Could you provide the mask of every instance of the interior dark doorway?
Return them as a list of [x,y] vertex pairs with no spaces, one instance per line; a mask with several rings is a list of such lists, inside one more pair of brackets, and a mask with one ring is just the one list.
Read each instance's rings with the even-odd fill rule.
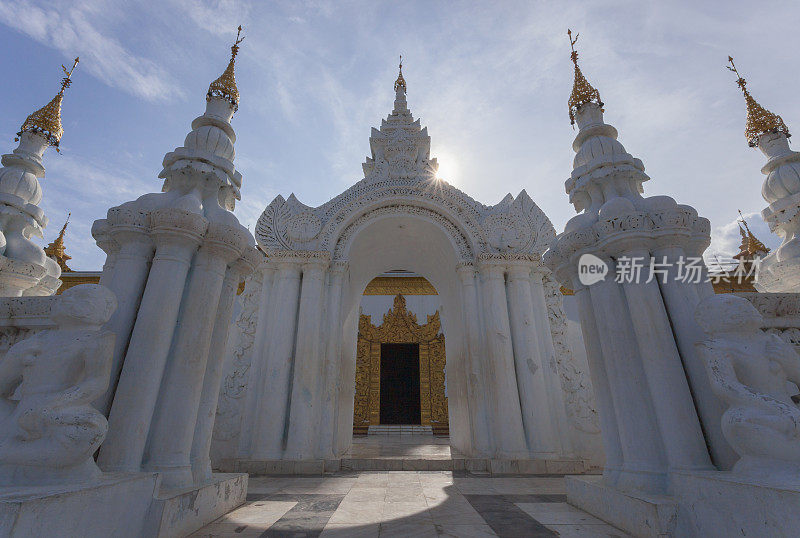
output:
[[380,424],[421,424],[421,419],[419,345],[406,343],[394,344],[381,343],[380,383]]

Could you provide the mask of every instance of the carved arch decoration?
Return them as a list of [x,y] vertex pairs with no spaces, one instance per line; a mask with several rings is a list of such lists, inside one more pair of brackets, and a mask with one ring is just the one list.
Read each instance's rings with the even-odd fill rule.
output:
[[421,425],[431,425],[435,431],[447,431],[449,422],[447,398],[445,394],[445,342],[438,311],[428,317],[427,323],[419,324],[415,315],[407,310],[405,298],[401,293],[394,297],[394,305],[383,317],[383,323],[378,326],[373,324],[369,315],[360,315],[357,344],[356,383],[354,410],[354,431],[365,431],[369,425],[380,425],[380,365],[381,343],[419,343],[421,416]]

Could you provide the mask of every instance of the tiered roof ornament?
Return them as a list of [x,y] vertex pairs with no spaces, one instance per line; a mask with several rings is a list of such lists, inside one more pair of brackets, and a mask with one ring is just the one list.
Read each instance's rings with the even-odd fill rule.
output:
[[745,135],[751,147],[756,147],[760,136],[767,133],[783,133],[788,139],[791,135],[787,127],[781,117],[771,112],[760,105],[752,96],[749,92],[746,86],[747,82],[739,73],[734,63],[733,59],[730,55],[728,58],[730,65],[725,67],[737,75],[737,84],[743,93],[746,101],[747,115]]
[[582,73],[578,64],[578,53],[575,49],[574,46],[578,39],[580,33],[576,33],[573,39],[571,31],[572,30],[568,29],[568,35],[571,46],[571,59],[574,65],[574,81],[572,91],[568,100],[570,121],[573,126],[575,123],[575,114],[580,107],[585,104],[591,102],[595,103],[599,106],[601,111],[604,104],[601,100],[598,90],[593,87],[586,79]]
[[76,57],[72,66],[69,70],[62,64],[62,69],[66,76],[62,80],[61,88],[55,97],[46,105],[28,116],[17,134],[17,138],[24,132],[30,132],[38,134],[47,140],[48,144],[54,146],[58,152],[58,146],[64,131],[63,130],[61,119],[61,108],[64,92],[70,86],[72,73],[80,59]]
[[403,77],[402,70],[402,54],[400,57],[399,69],[399,73],[397,78],[394,84],[394,88],[395,92],[401,90],[405,93],[407,92],[407,88],[406,83]]
[[740,209],[739,211],[740,219],[739,228],[740,234],[742,238],[742,242],[740,246],[740,252],[733,258],[740,259],[745,259],[749,260],[757,255],[762,256],[770,252],[770,248],[766,247],[763,242],[756,238],[750,229]]
[[241,36],[242,26],[239,24],[236,41],[231,48],[231,57],[228,65],[222,75],[210,84],[207,94],[207,101],[214,97],[223,99],[229,102],[234,107],[234,112],[238,110],[239,94],[235,79],[235,59],[239,50],[239,44],[245,39]]
[[73,271],[68,266],[66,262],[72,258],[65,252],[64,236],[71,214],[69,212],[66,220],[56,239],[47,246],[44,249],[45,254],[51,258],[55,259],[61,269],[62,273]]

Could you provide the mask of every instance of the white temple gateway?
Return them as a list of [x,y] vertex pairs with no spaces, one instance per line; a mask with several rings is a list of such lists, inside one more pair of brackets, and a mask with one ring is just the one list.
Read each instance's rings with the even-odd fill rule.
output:
[[[666,196],[643,197],[644,164],[626,152],[614,127],[605,123],[599,92],[583,77],[573,48],[575,80],[568,111],[577,128],[574,166],[565,188],[578,213],[560,234],[525,191],[487,207],[437,177],[428,134],[408,109],[401,63],[392,112],[371,135],[363,179],[319,208],[280,195],[266,207],[252,236],[232,214],[243,181],[234,164],[236,136],[230,122],[240,103],[233,70],[242,38],[237,36],[229,66],[209,87],[205,112],[194,120],[183,144],[163,158],[163,189],[110,209],[91,231],[108,258],[98,281],[55,294],[61,280],[94,281],[91,274],[69,276],[63,230],[47,254],[29,239],[48,223],[40,209],[43,152],[61,138],[60,106],[72,69],[55,99],[27,119],[20,131],[20,147],[3,157],[0,173],[0,328],[0,536],[113,536],[260,535],[494,535],[794,536],[800,528],[800,356],[800,250],[800,159],[789,149],[784,121],[757,104],[739,76],[748,111],[748,141],[766,154],[763,216],[785,243],[764,259],[760,292],[716,294],[700,257],[709,243],[710,224],[693,209]],[[739,259],[749,269],[767,249],[747,229]],[[635,260],[645,260],[635,278],[622,276]],[[700,279],[686,279],[687,260],[693,259]]]

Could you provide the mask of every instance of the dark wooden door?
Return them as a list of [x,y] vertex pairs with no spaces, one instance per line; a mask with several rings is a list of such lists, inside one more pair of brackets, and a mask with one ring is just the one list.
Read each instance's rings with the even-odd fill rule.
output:
[[421,420],[419,356],[419,344],[381,344],[380,385],[380,424],[420,424]]

